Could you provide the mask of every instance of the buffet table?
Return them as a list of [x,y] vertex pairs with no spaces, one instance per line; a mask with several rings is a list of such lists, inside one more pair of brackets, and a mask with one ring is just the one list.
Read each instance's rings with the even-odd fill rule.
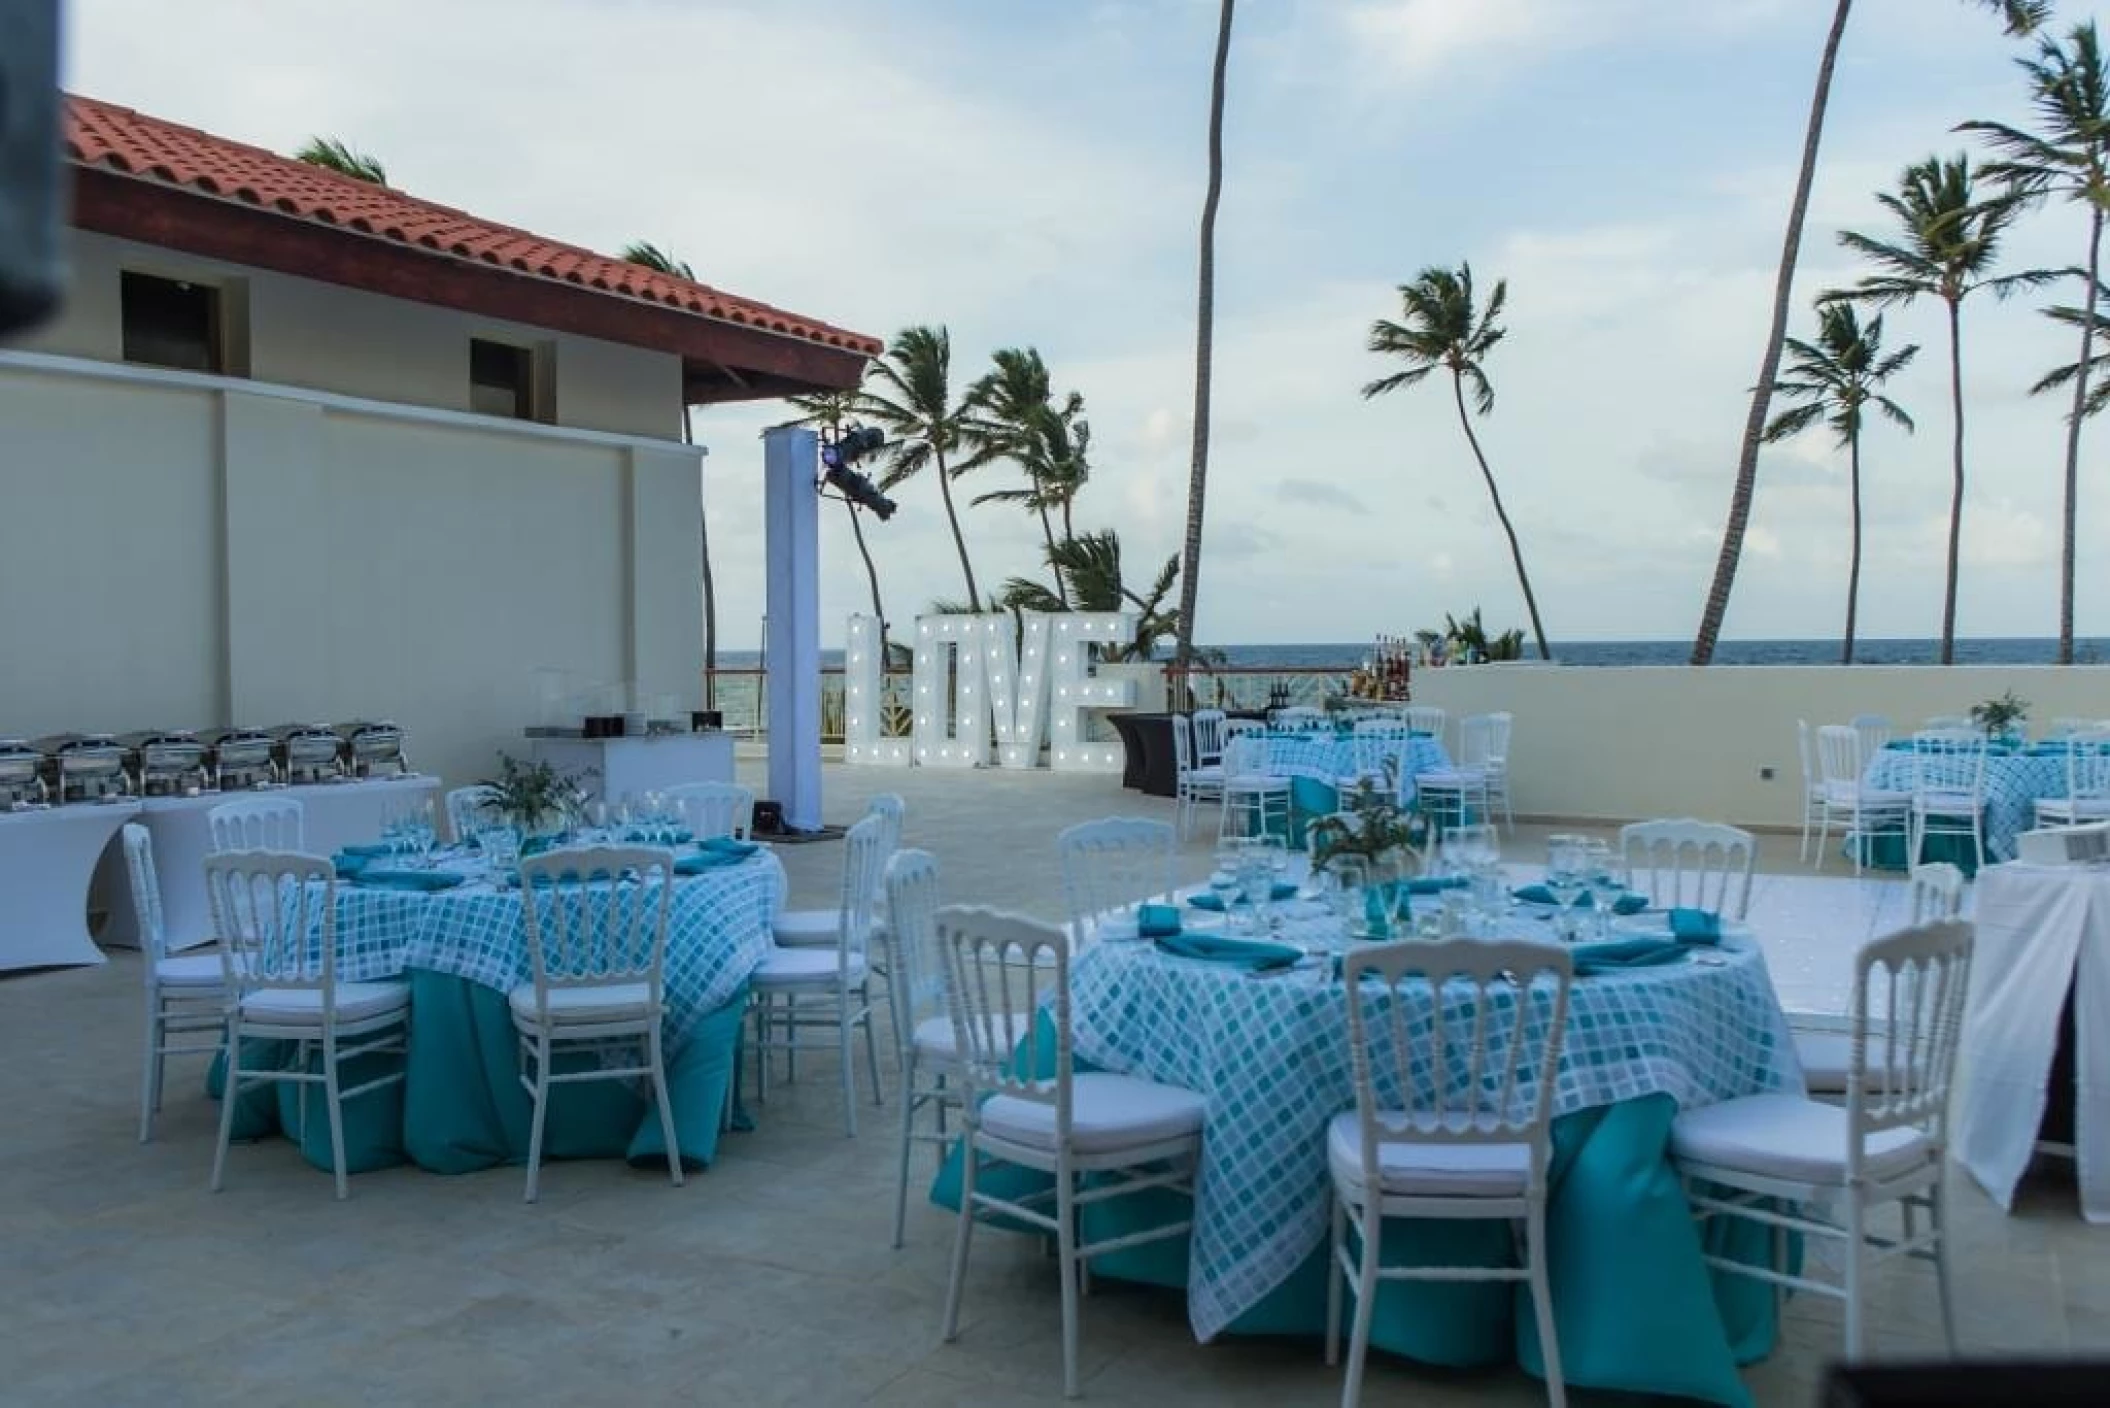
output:
[[[440,779],[427,774],[278,787],[259,791],[216,792],[177,797],[149,797],[136,802],[139,818],[151,833],[163,905],[164,927],[170,949],[185,949],[211,941],[211,917],[203,879],[203,861],[211,851],[208,812],[222,803],[251,798],[292,799],[303,804],[304,850],[326,856],[347,845],[372,841],[381,835],[386,808],[437,792]],[[95,872],[95,899],[110,912],[104,943],[137,947],[139,938],[129,877],[120,848],[112,846]]]
[[86,802],[35,810],[0,812],[0,897],[0,971],[56,966],[89,966],[106,961],[89,932],[87,920],[91,882],[99,859],[120,827],[140,813],[140,803],[130,798],[109,802]]
[[[531,1105],[519,1078],[519,1050],[505,994],[531,979],[519,890],[478,881],[433,894],[340,882],[337,895],[339,975],[344,982],[406,976],[413,989],[409,1049],[405,1060],[405,1083],[349,1102],[344,1121],[348,1168],[359,1172],[408,1160],[434,1172],[459,1173],[525,1160]],[[780,862],[766,848],[750,858],[675,880],[664,978],[668,1011],[663,1026],[670,1101],[685,1165],[700,1166],[713,1158],[735,1066],[749,977],[766,952],[786,882]],[[656,1112],[631,1081],[554,1086],[544,1142],[547,1158],[625,1157],[640,1164],[664,1161],[664,1142]],[[245,1093],[235,1124],[238,1138],[299,1129],[297,1089],[283,1085]],[[326,1122],[310,1117],[301,1141],[303,1157],[320,1169],[332,1167]],[[549,891],[537,891],[539,905],[555,902]],[[576,1052],[569,1063],[595,1059]]]
[[2015,1189],[2031,1159],[2052,1098],[2065,1098],[2050,1079],[2070,995],[2074,1048],[2072,1141],[2076,1151],[2083,1215],[2092,1223],[2110,1223],[2110,1054],[2101,1046],[2110,1035],[2110,870],[2086,866],[2033,866],[2016,863],[1987,867],[1978,876],[1975,913],[1976,939],[1959,1070],[1954,1154],[2002,1208],[2011,1207]]

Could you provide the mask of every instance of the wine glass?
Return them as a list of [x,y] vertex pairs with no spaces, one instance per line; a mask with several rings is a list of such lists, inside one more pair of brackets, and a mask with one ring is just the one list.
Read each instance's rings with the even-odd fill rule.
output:
[[1240,884],[1238,872],[1241,858],[1241,848],[1235,841],[1220,842],[1215,851],[1212,870],[1208,880],[1210,890],[1227,919]]
[[1584,878],[1592,897],[1599,936],[1609,936],[1614,908],[1627,892],[1626,878],[1617,853],[1609,843],[1597,839],[1586,847]]
[[1328,859],[1320,873],[1325,877],[1323,892],[1328,907],[1341,921],[1344,929],[1353,929],[1361,925],[1369,872],[1365,861],[1360,856],[1342,855]]
[[1569,836],[1549,837],[1545,884],[1559,905],[1558,922],[1564,935],[1572,939],[1577,931],[1572,907],[1586,889],[1586,842],[1584,838]]

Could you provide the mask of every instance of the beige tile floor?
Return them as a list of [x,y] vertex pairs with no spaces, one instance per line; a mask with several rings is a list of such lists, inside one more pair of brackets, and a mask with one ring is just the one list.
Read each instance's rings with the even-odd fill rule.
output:
[[[655,1175],[600,1161],[552,1166],[538,1207],[523,1207],[515,1169],[448,1179],[406,1168],[359,1177],[346,1204],[283,1141],[235,1149],[224,1194],[205,1191],[213,1128],[196,1061],[178,1063],[156,1143],[134,1143],[139,1034],[138,958],[119,951],[107,967],[0,980],[0,1403],[373,1403],[1028,1404],[1060,1399],[1055,1267],[1023,1238],[979,1237],[961,1340],[937,1339],[950,1219],[914,1201],[906,1249],[888,1249],[894,1151],[888,1117],[868,1117],[857,1140],[842,1137],[833,1072],[816,1057],[793,1088],[774,1083],[756,1132],[731,1137],[718,1164],[677,1191]],[[874,791],[897,790],[909,799],[908,842],[939,854],[950,896],[1056,915],[1050,842],[1062,825],[1105,814],[1169,815],[1169,804],[1122,793],[1107,780],[1038,774],[894,772],[829,768],[828,816],[848,821]],[[2110,1353],[2110,1233],[2079,1221],[2069,1180],[2054,1168],[2031,1182],[2016,1216],[2002,1216],[1964,1176],[1955,1180],[1963,1336],[1971,1352]],[[1178,1296],[1102,1282],[1085,1308],[1084,1362],[1090,1401],[1109,1404],[1322,1404],[1338,1401],[1338,1381],[1309,1342],[1194,1343]],[[1797,882],[1776,892],[1781,913],[1848,917],[1771,958],[1818,1000],[1883,892],[1850,888],[1816,894]],[[1761,1404],[1811,1404],[1839,1329],[1835,1310],[1803,1299],[1791,1305],[1784,1345],[1746,1377]],[[1515,1372],[1448,1374],[1377,1356],[1365,1401],[1492,1405],[1543,1403],[1539,1385]],[[1884,1354],[1932,1353],[1939,1345],[1931,1278],[1916,1266],[1884,1276],[1873,1301]],[[797,903],[827,903],[841,848],[821,843],[782,849]],[[1793,871],[1794,839],[1766,838],[1770,871]],[[1181,864],[1198,878],[1208,847],[1194,841]],[[1526,827],[1511,853],[1531,856],[1543,833]]]

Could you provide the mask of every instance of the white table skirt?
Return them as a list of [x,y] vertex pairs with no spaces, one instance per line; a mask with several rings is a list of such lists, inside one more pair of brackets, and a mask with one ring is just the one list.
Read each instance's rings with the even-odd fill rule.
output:
[[[139,803],[141,819],[151,833],[163,904],[164,927],[171,949],[190,948],[211,940],[210,910],[203,881],[203,862],[210,851],[209,810],[224,802],[255,797],[295,799],[303,804],[304,849],[324,857],[349,844],[379,840],[385,805],[438,791],[439,779],[428,774],[333,783],[296,785],[259,792],[211,793],[193,797],[149,797]],[[111,847],[96,875],[96,898],[109,908],[110,918],[102,938],[108,944],[137,947],[139,938],[129,879],[120,847]]]
[[0,813],[0,970],[101,964],[105,958],[92,939],[87,922],[90,882],[99,858],[122,824],[139,814],[139,803],[129,800],[111,803],[77,803],[44,810]]
[[2031,1158],[2048,1100],[2049,1076],[2069,987],[2075,994],[2076,1085],[2075,1136],[2083,1212],[2089,1222],[2110,1223],[2110,888],[2110,872],[2088,867],[2037,867],[2015,863],[1985,868],[1978,876],[1976,903],[1977,934],[1964,1036],[1962,1074],[1956,1108],[1955,1155],[2002,1208],[2011,1207],[2015,1189]]

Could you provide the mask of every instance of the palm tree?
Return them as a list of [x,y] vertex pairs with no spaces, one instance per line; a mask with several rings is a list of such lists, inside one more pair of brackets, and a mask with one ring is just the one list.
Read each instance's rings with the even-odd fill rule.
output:
[[1952,407],[1952,490],[1940,659],[1943,664],[1953,663],[1961,520],[1965,487],[1965,431],[1961,360],[1960,307],[1966,297],[1982,288],[2003,299],[2019,287],[2038,285],[2057,276],[2045,270],[1998,276],[1991,275],[2002,236],[2021,210],[2012,197],[1980,198],[1968,156],[1961,154],[1947,162],[1933,156],[1904,170],[1896,192],[1878,193],[1877,200],[1896,220],[1903,238],[1892,244],[1852,231],[1841,231],[1839,241],[1874,264],[1879,271],[1862,278],[1853,289],[1826,293],[1820,301],[1854,300],[1880,307],[1908,305],[1923,296],[1941,299],[1947,309]]
[[2081,343],[2078,359],[2068,369],[2073,392],[2065,446],[2058,664],[2073,661],[2077,474],[2081,424],[2087,409],[2097,324],[2097,300],[2084,292],[2098,288],[2106,207],[2110,207],[2110,69],[2106,69],[2093,21],[2075,26],[2065,43],[2043,38],[2034,58],[2017,60],[2029,79],[2039,131],[2027,132],[1998,122],[1968,121],[1958,129],[1979,133],[2002,158],[1984,167],[1984,176],[2006,182],[2010,191],[2031,205],[2055,195],[2087,206],[2088,232],[2083,305],[2076,311]]
[[1208,136],[1208,177],[1200,229],[1198,279],[1195,395],[1190,471],[1177,626],[1176,667],[1183,672],[1191,665],[1194,653],[1192,634],[1199,580],[1209,448],[1213,350],[1214,236],[1223,180],[1223,126],[1228,58],[1236,0],[1222,0],[1213,68]]
[[954,401],[951,390],[949,333],[945,327],[918,325],[898,332],[884,357],[871,365],[859,408],[891,436],[889,467],[878,488],[890,490],[929,467],[934,469],[971,604],[982,602],[949,485],[959,470],[949,460],[962,452],[968,415],[966,405]]
[[1441,367],[1451,373],[1457,414],[1506,536],[1541,659],[1552,659],[1516,534],[1466,409],[1465,388],[1470,381],[1478,414],[1491,413],[1495,396],[1481,363],[1507,333],[1497,322],[1506,299],[1506,282],[1498,281],[1483,312],[1476,305],[1469,263],[1454,271],[1438,267],[1424,269],[1413,283],[1399,286],[1404,321],[1377,320],[1370,329],[1368,348],[1372,352],[1400,357],[1409,364],[1406,369],[1366,384],[1360,393],[1367,399],[1416,384]]
[[[1771,319],[1740,448],[1739,463],[1720,552],[1693,647],[1691,664],[1704,665],[1711,661],[1732,590],[1755,492],[1758,454],[1787,327],[1795,271],[1836,60],[1852,1],[1838,0],[1822,54],[1808,117],[1800,164],[1776,276]],[[2009,36],[2027,35],[2051,16],[2051,0],[1972,0],[1978,7],[1999,14]]]
[[1015,462],[1027,478],[1026,488],[990,491],[975,498],[972,504],[1017,503],[1038,515],[1048,549],[1056,545],[1052,514],[1060,510],[1068,537],[1072,502],[1088,474],[1089,423],[1083,419],[1083,397],[1073,390],[1058,408],[1052,402],[1051,377],[1038,349],[1001,349],[993,355],[994,369],[975,382],[965,397],[971,413],[962,435],[973,451],[958,467],[959,474],[1004,458]]
[[1168,557],[1145,592],[1128,587],[1123,578],[1121,545],[1117,532],[1108,530],[1069,537],[1047,550],[1048,564],[1065,586],[1066,598],[1060,599],[1040,583],[1015,577],[1006,583],[1000,598],[1012,610],[1112,612],[1133,610],[1138,620],[1130,643],[1107,650],[1109,659],[1139,661],[1150,660],[1159,642],[1180,635],[1176,609],[1167,610],[1165,604],[1182,566],[1178,554]]
[[[2110,348],[2099,343],[2100,350],[2092,351],[2086,365],[2089,383],[2083,410],[2084,416],[2094,416],[2110,404]],[[2060,304],[2041,310],[2046,317],[2072,328],[2080,328],[2091,319],[2097,328],[2110,326],[2110,284],[2098,282],[2096,290],[2096,308],[2089,310]],[[2055,368],[2031,387],[2031,394],[2041,394],[2074,381],[2082,373],[2082,363],[2071,363]]]
[[1785,345],[1792,358],[1788,371],[1773,389],[1798,404],[1776,415],[1763,434],[1768,444],[1792,437],[1822,418],[1849,453],[1851,524],[1851,543],[1841,664],[1852,664],[1855,646],[1858,586],[1862,556],[1862,514],[1860,441],[1864,408],[1871,405],[1910,432],[1914,425],[1908,414],[1878,388],[1912,361],[1920,349],[1915,343],[1885,357],[1882,348],[1883,319],[1879,314],[1862,327],[1851,304],[1820,302],[1818,335],[1815,343],[1789,337]]
[[[715,585],[708,525],[708,512],[700,492],[698,521],[701,552],[704,629],[704,654],[705,708],[714,707],[715,673],[717,666]],[[688,263],[677,259],[650,242],[638,241],[624,246],[619,256],[623,261],[692,281],[695,277]],[[694,444],[689,405],[682,405],[682,429],[684,444]]]
[[296,152],[296,159],[307,164],[331,170],[353,179],[381,186],[387,185],[385,168],[380,160],[368,154],[356,152],[340,138],[314,136]]
[[[787,424],[823,427],[838,432],[855,417],[861,403],[861,393],[854,391],[836,391],[790,396],[784,399],[804,413]],[[840,494],[851,521],[855,541],[866,571],[873,614],[880,622],[881,660],[887,659],[887,635],[886,620],[876,568],[862,529],[862,508],[854,499]]]

